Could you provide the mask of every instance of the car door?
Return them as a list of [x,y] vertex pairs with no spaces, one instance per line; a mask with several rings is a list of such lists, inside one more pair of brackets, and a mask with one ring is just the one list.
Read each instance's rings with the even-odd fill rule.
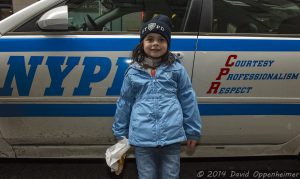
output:
[[300,134],[299,102],[300,92],[299,79],[300,63],[299,59],[300,53],[300,29],[299,24],[300,10],[299,5],[296,1],[282,0],[275,1],[267,0],[258,1],[246,0],[234,0],[230,1],[224,0],[204,0],[203,10],[201,17],[200,31],[193,75],[193,82],[200,103],[199,107],[203,118],[203,131],[202,144],[228,145],[241,144],[257,145],[270,144],[282,144],[290,141]]
[[115,142],[111,129],[115,108],[115,103],[119,95],[124,74],[130,62],[130,54],[132,50],[139,42],[139,28],[143,22],[148,20],[156,14],[164,13],[170,17],[174,26],[172,35],[171,50],[182,58],[182,62],[191,76],[199,26],[193,22],[199,22],[199,10],[191,9],[195,4],[199,4],[200,0],[168,1],[113,1],[87,0],[83,1],[71,0],[62,2],[55,7],[68,6],[68,29],[64,30],[57,27],[50,27],[41,22],[44,30],[36,24],[41,17],[46,11],[36,16],[2,36],[0,40],[1,46],[6,48],[1,50],[0,91],[0,102],[3,109],[0,113],[1,131],[3,136],[11,145],[20,146],[32,145],[55,146],[78,145],[100,145],[111,144]]

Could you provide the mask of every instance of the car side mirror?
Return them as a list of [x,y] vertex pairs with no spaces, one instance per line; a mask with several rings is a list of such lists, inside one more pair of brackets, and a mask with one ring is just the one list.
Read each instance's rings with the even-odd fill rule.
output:
[[40,17],[40,18],[37,22],[38,27],[43,30],[48,31],[64,31],[68,30],[68,6],[59,6],[61,7],[57,7],[48,11]]

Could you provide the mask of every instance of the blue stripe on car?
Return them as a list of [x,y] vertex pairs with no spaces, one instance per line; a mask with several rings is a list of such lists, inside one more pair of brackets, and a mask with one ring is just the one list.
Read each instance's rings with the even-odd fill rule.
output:
[[[116,104],[0,104],[0,117],[113,117],[116,109]],[[200,104],[198,106],[202,117],[203,116],[216,116],[221,115],[225,116],[232,115],[300,115],[300,104]]]
[[[139,42],[137,38],[0,38],[0,52],[47,52],[80,51],[131,51]],[[199,39],[198,44],[198,51],[300,51],[300,40],[290,40],[286,39],[282,40],[270,39]],[[194,51],[196,47],[196,39],[190,39],[172,38],[171,50],[176,51]]]

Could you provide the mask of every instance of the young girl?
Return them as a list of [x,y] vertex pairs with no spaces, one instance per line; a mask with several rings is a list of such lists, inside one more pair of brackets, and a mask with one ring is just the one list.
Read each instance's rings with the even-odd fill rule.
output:
[[189,77],[185,69],[169,50],[171,34],[171,23],[168,17],[164,15],[159,15],[144,24],[140,30],[140,44],[133,50],[132,55],[133,63],[129,66],[124,79],[119,100],[117,102],[117,108],[115,116],[115,121],[112,129],[117,139],[121,139],[123,136],[128,137],[130,144],[135,147],[135,154],[137,165],[139,179],[166,179],[179,178],[180,164],[180,143],[187,140],[187,147],[193,149],[200,137],[201,122],[196,99]]

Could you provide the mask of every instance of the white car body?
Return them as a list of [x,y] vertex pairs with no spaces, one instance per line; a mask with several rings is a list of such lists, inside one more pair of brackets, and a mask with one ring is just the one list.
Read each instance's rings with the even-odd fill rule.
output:
[[[139,42],[139,33],[77,33],[59,30],[66,28],[66,14],[56,14],[54,20],[47,15],[42,18],[53,20],[40,22],[38,24],[54,32],[20,33],[11,31],[22,25],[30,19],[58,7],[57,12],[65,11],[63,0],[42,0],[0,21],[0,158],[104,158],[105,150],[115,142],[111,129],[115,107],[124,74],[130,61],[130,53],[135,44]],[[209,35],[193,33],[181,34],[174,33],[172,37],[171,51],[183,57],[182,62],[190,75],[197,97],[203,124],[202,137],[194,153],[185,153],[185,145],[182,146],[182,157],[221,157],[287,155],[299,155],[300,148],[300,36],[281,36]]]

